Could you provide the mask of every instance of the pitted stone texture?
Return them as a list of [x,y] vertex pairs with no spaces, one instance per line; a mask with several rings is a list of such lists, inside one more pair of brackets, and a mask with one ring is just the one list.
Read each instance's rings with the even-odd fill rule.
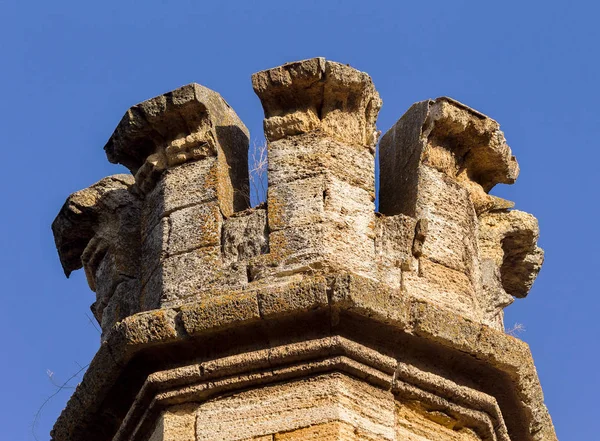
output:
[[354,186],[329,174],[325,174],[310,178],[297,180],[286,184],[270,186],[267,198],[270,230],[274,231],[326,222],[346,225],[350,223],[355,231],[365,234],[373,235],[374,211],[372,196],[369,192]]
[[415,239],[415,230],[417,222],[412,218],[401,214],[394,216],[381,216],[376,218],[375,243],[375,252],[378,264],[378,279],[388,285],[397,289],[401,288],[402,272],[416,271],[418,261],[413,256],[412,250]]
[[381,153],[381,195],[380,210],[387,215],[401,213],[415,215],[420,182],[419,170],[425,165],[438,171],[461,184],[469,191],[477,214],[493,209],[506,208],[509,203],[486,194],[498,183],[515,183],[519,170],[516,160],[506,142],[497,122],[466,106],[446,97],[414,104],[383,138],[380,145]]
[[139,311],[140,271],[140,201],[133,189],[133,177],[129,175],[115,175],[103,179],[90,187],[72,194],[67,200],[53,223],[52,227],[58,252],[66,275],[83,266],[90,288],[96,292],[96,301],[92,306],[92,311],[104,330],[108,329],[117,321],[129,315]]
[[198,406],[194,404],[189,405],[174,406],[168,410],[162,413],[151,436],[147,441],[196,441],[195,430],[195,413]]
[[224,262],[220,245],[199,248],[164,258],[145,282],[142,288],[142,309],[146,310],[177,305],[196,299],[201,300],[211,296],[214,289],[239,289],[248,282],[246,266],[235,262],[228,264]]
[[268,277],[284,277],[305,272],[333,272],[339,270],[347,270],[376,278],[377,269],[374,246],[375,230],[374,199],[374,148],[377,138],[375,121],[381,102],[369,76],[347,66],[318,58],[292,63],[253,75],[253,86],[263,105],[265,113],[265,135],[269,141],[268,148],[268,195],[269,255],[254,261],[250,270],[253,280]]
[[506,292],[502,285],[500,269],[492,259],[482,259],[481,263],[482,277],[482,292],[480,298],[480,305],[482,309],[483,319],[483,323],[493,328],[501,330],[504,330],[503,309],[513,303],[514,298]]
[[218,201],[219,195],[226,191],[220,188],[219,183],[223,181],[219,176],[220,169],[215,158],[207,158],[203,160],[185,164],[165,171],[153,190],[145,196],[142,212],[142,234],[147,234],[157,225],[160,219],[167,216],[174,211],[183,207]]
[[421,255],[435,262],[466,274],[470,274],[473,270],[473,261],[467,257],[470,251],[476,249],[477,217],[467,191],[462,187],[439,172],[424,166],[420,173],[420,180],[422,184],[419,190],[419,197],[416,208],[416,218],[427,220],[427,233],[421,251]]
[[[419,272],[403,274],[402,287],[423,298],[429,297],[431,301],[449,308],[456,302],[455,309],[475,320],[480,320],[481,312],[477,299],[481,288],[481,279],[477,239],[478,227],[477,214],[469,190],[459,183],[455,176],[448,171],[452,168],[440,159],[436,167],[431,166],[431,156],[426,156],[432,151],[428,139],[423,137],[421,128],[429,116],[427,112],[429,103],[421,103],[412,107],[381,141],[381,197],[380,208],[383,213],[392,214],[399,213],[421,219],[427,227],[414,242],[413,253],[420,259]],[[446,150],[435,147],[433,151],[439,153]],[[448,152],[449,158],[454,157]]]
[[243,212],[237,213],[224,221],[222,237],[223,255],[225,261],[230,262],[246,262],[250,259],[256,256],[267,253],[269,249],[268,239],[267,218],[267,209],[260,207],[255,209],[250,209]]
[[216,286],[239,286],[247,281],[246,268],[242,265],[225,261],[222,254],[223,219],[248,207],[248,131],[232,109],[219,94],[197,84],[191,84],[131,107],[123,118],[105,147],[109,161],[123,163],[135,173],[136,185],[143,195],[141,238],[142,249],[141,294],[143,310],[186,301],[196,294],[201,299]]
[[273,441],[301,441],[305,440],[342,441],[357,441],[361,440],[374,441],[382,439],[376,435],[353,426],[352,424],[340,421],[332,421],[332,422],[320,424],[283,433],[273,435]]
[[[380,210],[387,215],[404,214],[427,222],[427,230],[422,239],[415,239],[413,254],[420,259],[419,274],[403,274],[403,288],[415,290],[415,294],[423,298],[430,296],[433,302],[450,307],[454,293],[458,311],[475,320],[479,320],[498,329],[502,329],[502,309],[513,301],[506,293],[519,297],[525,296],[538,273],[543,259],[543,252],[537,246],[537,223],[526,220],[518,211],[507,212],[514,203],[487,194],[496,183],[514,183],[519,173],[518,164],[506,142],[497,122],[449,98],[439,98],[414,104],[383,138],[380,144],[381,166]],[[498,268],[490,265],[493,260]]]
[[525,297],[529,291],[542,266],[544,257],[543,250],[536,245],[539,235],[539,229],[537,219],[530,214],[515,210],[507,212],[494,212],[483,215],[480,219],[480,245],[482,258],[492,260],[500,269],[502,285],[507,293],[519,298]]
[[423,409],[418,402],[410,402],[408,403],[398,402],[396,409],[397,422],[396,429],[396,440],[409,441],[481,441],[482,439],[478,434],[469,428],[461,427],[453,417],[441,411],[429,410]]
[[193,83],[143,102],[129,109],[115,130],[105,147],[109,161],[123,164],[135,174],[137,184],[144,193],[151,192],[165,170],[190,162],[216,156],[218,182],[212,184],[219,189],[219,200],[222,211],[227,215],[248,208],[248,180],[247,157],[249,136],[247,129],[232,109],[218,93],[197,84]]
[[368,75],[346,65],[325,60],[324,58],[314,58],[287,64],[254,74],[252,78],[253,88],[261,100],[265,114],[265,135],[269,141],[319,130],[334,138],[351,145],[359,145],[374,146],[379,135],[374,124],[382,102]]
[[[496,419],[495,427],[501,427],[496,413],[479,398],[450,380],[465,375],[458,362],[461,358],[493,370],[495,375],[474,370],[477,380],[492,386],[506,380],[495,393],[502,399],[510,398],[501,408],[508,426],[517,431],[514,438],[535,441],[556,441],[527,345],[519,340],[422,300],[417,299],[370,280],[351,275],[339,276],[330,279],[305,277],[296,285],[281,286],[277,292],[267,285],[256,292],[225,290],[217,302],[207,301],[175,308],[139,313],[122,321],[109,333],[84,378],[53,431],[53,441],[80,440],[85,433],[91,441],[108,441],[113,436],[90,430],[89,424],[107,425],[114,416],[122,418],[129,405],[135,406],[141,419],[150,418],[145,412],[158,398],[172,400],[179,403],[212,400],[211,409],[217,409],[215,402],[222,398],[230,403],[248,392],[251,387],[261,391],[274,375],[270,383],[284,387],[314,376],[316,367],[325,366],[348,373],[359,383],[388,394],[391,386],[394,395],[405,397],[409,394],[426,403],[437,402],[435,409],[427,409],[425,414],[438,420],[442,411],[459,422],[457,415],[467,415],[448,401],[484,411]],[[281,328],[281,318],[292,316],[296,322],[299,312],[324,318],[332,324],[323,338],[310,338],[298,341]],[[185,358],[203,346],[203,342],[221,342],[207,349],[208,358],[176,369],[152,374],[135,370],[120,378],[130,364],[139,359],[150,361],[148,354],[169,354],[152,369],[172,369],[175,356]],[[238,352],[228,349],[221,358],[214,359],[222,344],[230,344],[221,332],[225,329],[230,331],[248,325],[243,332],[253,332],[251,349],[246,346]],[[350,317],[361,317],[366,328],[352,339],[335,334]],[[146,380],[151,383],[125,397],[109,393],[112,386],[141,384]],[[421,372],[406,359],[405,354],[419,354],[417,358],[429,366],[435,366],[436,377],[428,370]],[[336,354],[346,354],[332,364],[319,364],[321,359]],[[421,392],[402,386],[401,382],[420,387]],[[139,440],[124,433],[118,440]],[[439,356],[449,350],[454,355],[449,359]],[[211,390],[222,391],[224,386],[229,393],[215,395]],[[269,425],[268,418],[260,413],[259,420]],[[302,395],[302,388],[291,388],[292,393]],[[227,411],[235,419],[235,409],[232,405]],[[277,334],[277,346],[273,346],[272,333]],[[262,332],[271,328],[268,341]],[[134,429],[140,420],[128,421]],[[360,402],[372,403],[374,399],[366,398]],[[378,330],[370,325],[386,325]],[[219,416],[214,412],[214,421],[219,422]],[[265,327],[257,329],[261,322]]]
[[[337,271],[349,270],[357,274],[371,277],[377,269],[372,258],[374,251],[373,238],[353,231],[350,225],[327,222],[275,231],[270,234],[270,254],[264,263],[267,267],[260,271],[261,277],[283,277],[300,273],[333,273]],[[256,265],[261,265],[261,261],[256,261]]]
[[214,247],[220,247],[223,219],[217,203],[213,202],[204,204],[194,205],[174,211],[162,219],[144,238],[142,249],[142,259],[143,263],[142,280],[145,284],[152,273],[170,257],[193,251],[201,248]]
[[462,315],[476,321],[481,321],[481,314],[477,296],[470,279],[463,273],[433,262],[425,258],[419,258],[418,272],[405,271],[402,275],[402,289],[414,296],[425,299],[438,306],[446,309],[453,310]]
[[268,435],[274,435],[275,440],[302,439],[291,434],[295,431],[306,429],[301,433],[308,434],[307,427],[320,425],[324,431],[322,439],[334,440],[347,439],[334,437],[338,433],[323,425],[333,422],[341,422],[346,423],[360,432],[368,434],[366,439],[394,440],[394,401],[392,395],[344,375],[330,374],[293,382],[270,386],[238,393],[228,397],[220,397],[202,404],[198,409],[197,432],[197,441],[219,439],[225,441],[231,441]]
[[269,186],[276,186],[280,184],[317,176],[327,173],[354,186],[361,188],[373,194],[374,199],[374,153],[363,146],[345,144],[333,138],[322,132],[311,133],[279,139],[268,144],[268,159],[269,163],[268,176]]

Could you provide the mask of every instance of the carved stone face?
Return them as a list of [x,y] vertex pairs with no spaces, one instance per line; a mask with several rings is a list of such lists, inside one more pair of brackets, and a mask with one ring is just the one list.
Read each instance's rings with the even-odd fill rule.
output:
[[503,329],[502,309],[512,303],[514,297],[521,298],[527,295],[542,266],[543,260],[543,250],[537,246],[539,231],[537,220],[530,214],[515,210],[510,211],[486,213],[480,217],[479,236],[479,244],[482,261],[481,265],[483,281],[483,300],[484,314],[487,324],[498,329]]
[[67,200],[53,224],[53,230],[62,265],[67,277],[74,270],[83,267],[90,287],[96,294],[96,301],[91,308],[95,316],[105,331],[117,321],[139,310],[140,220],[140,201],[132,191],[133,177],[128,175],[115,175],[104,179],[88,188],[72,194]]
[[482,310],[484,322],[495,329],[503,329],[503,310],[508,306],[514,302],[514,298],[506,292],[502,284],[500,269],[491,259],[485,259],[481,262],[482,282],[482,299],[480,299],[480,303]]

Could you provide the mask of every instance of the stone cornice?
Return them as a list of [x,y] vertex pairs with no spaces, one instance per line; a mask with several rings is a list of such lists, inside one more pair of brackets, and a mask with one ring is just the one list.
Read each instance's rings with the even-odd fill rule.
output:
[[[500,408],[512,439],[541,441],[556,439],[528,346],[520,340],[419,300],[408,297],[370,280],[351,275],[342,275],[334,277],[315,277],[282,286],[230,293],[215,297],[209,302],[199,302],[172,309],[163,309],[136,314],[120,322],[108,333],[84,378],[58,420],[51,437],[56,441],[80,439],[103,441],[113,439],[136,395],[143,400],[144,382],[149,384],[166,369],[187,366],[194,376],[198,365],[218,376],[226,376],[232,373],[215,361],[227,354],[228,346],[235,344],[236,353],[252,352],[261,348],[273,352],[289,343],[300,330],[307,341],[328,337],[340,342],[339,336],[357,344],[377,347],[367,365],[389,378],[393,369],[401,369],[399,354],[403,357],[415,350],[423,351],[423,359],[433,358],[453,369],[446,359],[461,360],[456,372],[460,376],[486,369],[484,377],[500,386],[508,381],[515,390],[511,398],[498,394]],[[294,363],[300,356],[292,351],[283,356],[288,364]],[[324,355],[335,358],[334,344],[324,348]],[[274,358],[257,357],[267,369]],[[345,352],[336,356],[354,357]]]

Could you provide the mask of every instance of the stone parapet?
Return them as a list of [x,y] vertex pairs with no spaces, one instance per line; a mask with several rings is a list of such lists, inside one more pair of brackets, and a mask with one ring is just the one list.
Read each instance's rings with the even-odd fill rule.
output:
[[65,274],[83,267],[96,299],[92,309],[103,330],[101,347],[52,432],[53,441],[94,441],[307,440],[556,441],[528,346],[503,332],[503,307],[527,295],[543,263],[537,220],[532,215],[512,209],[512,203],[488,194],[496,183],[514,183],[520,169],[496,121],[450,98],[416,102],[380,141],[380,213],[375,212],[375,151],[379,133],[374,125],[382,103],[369,75],[349,66],[314,57],[253,74],[252,84],[262,104],[269,166],[266,202],[250,209],[248,197],[248,130],[219,94],[194,83],[129,108],[105,147],[109,161],[126,165],[133,175],[114,175],[70,196],[51,227]]

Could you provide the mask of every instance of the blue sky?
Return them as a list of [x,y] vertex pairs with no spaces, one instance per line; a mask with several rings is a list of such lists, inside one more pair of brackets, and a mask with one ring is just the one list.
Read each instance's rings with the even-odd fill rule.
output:
[[[16,441],[33,440],[32,425],[37,410],[56,389],[46,371],[53,371],[53,380],[60,383],[88,363],[98,347],[99,335],[87,318],[94,297],[80,271],[64,279],[49,226],[68,194],[124,169],[107,163],[102,147],[128,106],[195,80],[223,94],[249,128],[253,139],[262,140],[262,109],[249,80],[253,72],[295,60],[318,56],[350,64],[371,74],[384,103],[377,126],[385,132],[413,102],[444,95],[458,99],[498,120],[522,168],[516,185],[497,187],[493,192],[516,202],[516,208],[533,213],[540,219],[541,245],[546,251],[546,263],[528,298],[507,308],[506,324],[522,323],[526,330],[519,335],[530,344],[549,408],[561,441],[598,440],[596,424],[600,387],[598,341],[600,337],[598,270],[598,180],[599,74],[598,48],[600,31],[597,21],[600,8],[596,2],[514,1],[495,2],[453,1],[234,1],[56,1],[0,0],[0,82],[3,94],[0,106],[0,126],[4,168],[0,176],[2,199],[0,266],[1,301],[0,332],[4,342],[0,367],[3,389],[0,413],[3,440]],[[71,391],[65,389],[44,407],[35,425],[39,440],[44,440]]]

